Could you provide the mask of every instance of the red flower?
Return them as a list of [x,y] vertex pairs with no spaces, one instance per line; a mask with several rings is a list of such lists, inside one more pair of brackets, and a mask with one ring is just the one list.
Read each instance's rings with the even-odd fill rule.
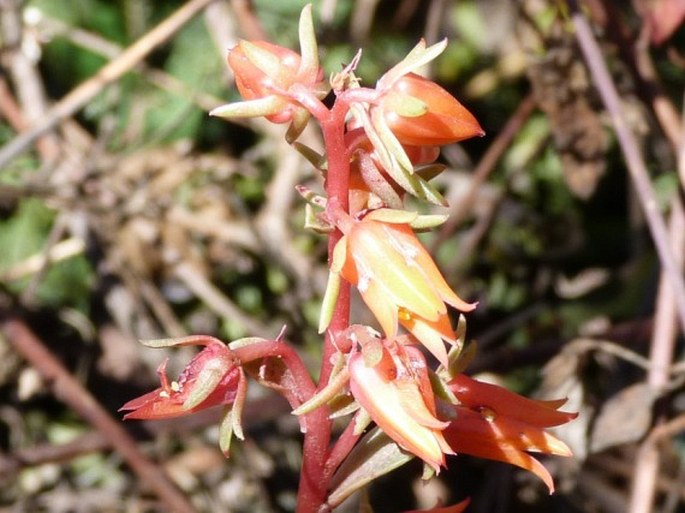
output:
[[350,375],[350,389],[356,401],[365,409],[376,424],[401,447],[419,457],[438,471],[444,464],[444,453],[453,454],[442,433],[449,423],[439,420],[436,416],[435,398],[429,381],[428,370],[425,359],[417,347],[404,346],[394,341],[383,340],[368,353],[377,351],[381,354],[368,355],[358,352],[350,356],[348,364]]
[[554,490],[553,480],[547,469],[537,460],[524,451],[538,452],[563,456],[571,456],[571,451],[563,442],[546,432],[544,428],[567,423],[578,415],[557,410],[566,400],[546,401],[539,401],[528,399],[498,386],[474,380],[464,375],[458,375],[449,384],[450,388],[461,404],[456,406],[456,418],[444,432],[446,440],[455,451],[479,457],[506,462],[533,472],[545,482],[552,494]]
[[189,337],[168,345],[202,345],[206,347],[192,359],[182,372],[177,381],[169,382],[166,372],[166,360],[162,363],[157,371],[160,377],[161,386],[155,390],[132,400],[123,405],[119,411],[129,411],[123,419],[161,419],[181,416],[214,406],[232,404],[236,398],[241,381],[245,379],[241,368],[229,348],[221,342],[211,337]]
[[389,128],[402,144],[417,145],[444,145],[476,136],[483,136],[484,132],[475,118],[460,102],[444,89],[434,82],[413,73],[408,73],[393,83],[387,92],[381,98],[380,105]]

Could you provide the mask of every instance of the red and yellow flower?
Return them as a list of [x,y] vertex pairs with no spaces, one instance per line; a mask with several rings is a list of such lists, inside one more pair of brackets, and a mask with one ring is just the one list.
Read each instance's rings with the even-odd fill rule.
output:
[[554,487],[552,477],[544,466],[526,452],[534,452],[566,456],[571,456],[571,451],[565,443],[545,431],[546,428],[563,424],[572,420],[578,415],[557,410],[566,400],[542,401],[528,399],[498,386],[478,381],[460,374],[449,382],[449,387],[461,404],[455,406],[456,417],[444,431],[445,438],[450,446],[458,453],[464,453],[478,457],[506,462],[531,471],[543,480],[552,494]]
[[279,91],[288,91],[294,83],[305,87],[317,87],[322,81],[323,73],[320,68],[302,69],[302,60],[299,54],[287,48],[264,41],[249,42],[242,40],[229,53],[228,62],[235,75],[236,85],[244,100],[256,100],[269,101],[269,107],[275,112],[265,117],[275,123],[285,123],[291,121],[299,111],[305,110],[301,105],[290,98],[279,93]]
[[368,413],[373,421],[402,448],[419,457],[438,472],[444,464],[444,454],[454,454],[441,433],[449,424],[436,418],[436,407],[434,395],[429,381],[428,370],[425,359],[418,348],[400,344],[393,340],[383,340],[365,356],[364,349],[351,355],[348,362],[350,378],[350,389],[355,399]]
[[378,321],[387,338],[391,339],[396,336],[399,323],[411,333],[443,364],[447,365],[447,354],[444,343],[456,343],[445,304],[466,312],[473,310],[477,305],[463,301],[448,285],[429,254],[420,242],[406,220],[412,213],[380,209],[372,212],[359,221],[348,218],[338,223],[345,234],[337,245],[332,264],[332,272],[338,272],[347,281],[357,287],[363,299]]

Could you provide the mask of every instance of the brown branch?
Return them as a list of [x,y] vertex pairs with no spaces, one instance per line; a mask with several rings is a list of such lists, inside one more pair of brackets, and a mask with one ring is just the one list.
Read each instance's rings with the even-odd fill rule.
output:
[[685,333],[685,280],[671,248],[665,222],[659,211],[659,205],[645,164],[639,150],[638,142],[630,130],[620,102],[616,87],[610,75],[598,45],[587,20],[578,7],[576,0],[569,0],[571,17],[579,44],[599,93],[613,123],[615,132],[647,222],[659,259],[672,287],[681,327]]
[[[39,22],[38,28],[50,37],[61,37],[73,44],[110,60],[118,59],[125,50],[123,47],[104,38],[99,35],[52,18],[44,15]],[[225,101],[208,93],[193,89],[177,78],[159,69],[141,64],[130,70],[139,73],[152,84],[174,95],[192,102],[203,110],[208,111]],[[218,6],[222,4],[215,4],[208,7],[207,9]]]
[[17,351],[35,367],[47,383],[49,383],[55,396],[64,402],[102,434],[125,460],[135,473],[150,486],[171,511],[183,513],[195,513],[194,508],[183,493],[179,491],[158,466],[141,452],[135,442],[118,421],[112,418],[109,414],[97,401],[65,368],[45,347],[44,345],[22,320],[15,318],[9,318],[2,321],[1,328],[2,332],[13,345]]
[[[24,30],[22,18],[22,3],[15,0],[0,0],[0,16],[2,28],[4,59],[8,64],[9,73],[21,107],[22,129],[28,122],[33,122],[41,118],[47,109],[47,103],[44,85],[38,69],[36,60],[31,58],[24,49],[25,45]],[[48,160],[55,160],[59,153],[59,139],[53,134],[47,134],[38,140],[37,145],[42,157]]]
[[632,40],[632,35],[626,25],[616,3],[608,0],[601,0],[601,5],[598,5],[596,10],[602,10],[601,22],[605,27],[606,36],[614,41],[618,54],[626,64],[635,80],[637,92],[646,104],[651,105],[654,114],[662,129],[664,134],[674,148],[678,146],[682,128],[676,108],[664,92],[659,82],[649,51],[649,42],[647,31],[643,30],[636,42]]
[[24,117],[10,90],[4,77],[0,75],[0,115],[4,116],[10,126],[16,130],[22,130],[26,125]]
[[468,212],[470,212],[477,197],[478,190],[492,172],[504,152],[509,146],[511,142],[535,108],[535,102],[532,92],[527,97],[523,99],[502,130],[490,145],[473,172],[469,189],[461,200],[454,203],[449,214],[449,218],[442,226],[431,248],[431,252],[435,252],[440,245],[454,232],[456,228],[464,219]]
[[[255,320],[244,312],[234,303],[200,271],[188,261],[178,261],[173,268],[173,274],[177,278],[197,296],[206,306],[220,317],[237,321],[249,334],[255,334],[270,330],[266,323],[263,324]],[[276,331],[272,326],[271,331]]]
[[251,40],[268,40],[269,38],[262,26],[260,21],[253,11],[252,1],[244,0],[231,0],[230,4],[235,16],[239,22],[237,24],[244,38]]
[[[112,443],[98,431],[89,431],[68,442],[60,444],[42,444],[32,447],[22,448],[6,453],[0,453],[0,479],[10,476],[25,468],[53,462],[58,463],[66,462],[89,453],[105,451],[112,448]],[[222,413],[220,409],[199,411],[192,416],[161,420],[149,420],[142,423],[144,429],[154,437],[167,436],[181,438],[221,422]],[[242,418],[243,429],[247,430],[258,424],[272,421],[292,411],[287,402],[280,395],[272,394],[261,398],[254,398],[245,405]]]
[[16,157],[29,149],[36,139],[53,128],[63,120],[73,115],[98,94],[102,89],[128,72],[157,47],[162,44],[187,23],[199,12],[214,0],[190,0],[166,19],[132,45],[117,58],[111,61],[106,65],[94,76],[74,89],[50,109],[26,131],[20,134],[0,149],[0,168],[5,166]]
[[[668,386],[678,332],[676,318],[675,298],[668,274],[662,271],[660,280],[655,317],[655,324],[651,342],[650,355],[650,370],[648,374],[648,382],[657,392]],[[660,454],[653,440],[666,425],[666,417],[662,414],[657,419],[656,424],[649,436],[639,447],[638,454],[641,463],[634,468],[629,507],[629,513],[638,513],[650,511],[654,502],[660,466]],[[685,256],[685,211],[678,195],[674,197],[670,220],[670,232],[672,247],[681,269]],[[680,154],[685,153],[685,138],[681,144]],[[685,162],[682,158],[679,163],[685,169]]]
[[55,445],[51,444],[44,444],[33,447],[21,449],[5,455],[0,455],[0,479],[15,474],[23,468],[52,462],[57,463],[65,462],[88,453],[100,451],[110,448],[111,444],[100,432],[91,431],[84,434],[67,443]]

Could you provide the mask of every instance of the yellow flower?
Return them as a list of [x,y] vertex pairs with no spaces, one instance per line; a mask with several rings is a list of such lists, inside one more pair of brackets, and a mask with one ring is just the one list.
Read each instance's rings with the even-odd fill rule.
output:
[[405,327],[443,364],[447,365],[447,354],[443,340],[454,345],[455,341],[447,312],[446,303],[462,311],[471,311],[477,305],[463,301],[447,284],[428,252],[422,245],[407,222],[398,222],[392,218],[395,212],[398,220],[405,220],[410,213],[385,209],[380,209],[372,212],[359,221],[348,219],[338,223],[345,235],[339,242],[332,266],[333,272],[339,272],[345,280],[356,286],[365,302],[379,322],[387,338],[391,339],[396,336],[398,323]]

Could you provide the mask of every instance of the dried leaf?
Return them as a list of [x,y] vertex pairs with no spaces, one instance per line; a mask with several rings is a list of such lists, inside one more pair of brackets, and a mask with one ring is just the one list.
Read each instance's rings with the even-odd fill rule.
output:
[[594,423],[590,438],[590,452],[598,452],[610,447],[637,441],[647,433],[652,421],[652,410],[653,404],[658,395],[654,388],[643,382],[628,386],[613,396],[601,406]]

